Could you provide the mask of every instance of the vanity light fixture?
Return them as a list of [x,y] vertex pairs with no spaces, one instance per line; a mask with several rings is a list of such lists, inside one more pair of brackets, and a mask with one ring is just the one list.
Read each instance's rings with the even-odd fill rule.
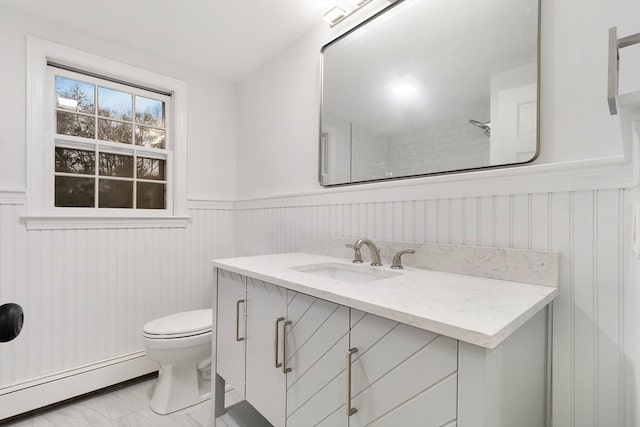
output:
[[326,22],[331,26],[335,25],[346,17],[348,13],[346,10],[338,6],[334,6],[329,9],[322,15],[322,19]]
[[373,0],[359,0],[351,3],[338,6],[339,5],[334,5],[329,9],[322,15],[322,19],[329,24],[330,28],[334,26],[345,19],[352,14]]

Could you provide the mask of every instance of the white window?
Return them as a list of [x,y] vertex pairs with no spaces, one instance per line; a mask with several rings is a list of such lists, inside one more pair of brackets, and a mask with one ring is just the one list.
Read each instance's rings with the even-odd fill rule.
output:
[[49,110],[55,112],[48,134],[54,135],[51,146],[55,153],[53,181],[54,208],[96,209],[171,209],[171,188],[167,172],[171,167],[171,143],[170,120],[171,102],[170,96],[62,69],[49,65],[49,81],[52,95]]
[[186,194],[185,143],[185,83],[167,77],[34,38],[28,38],[28,145],[27,208],[26,223],[29,228],[76,228],[185,226],[188,219],[185,215]]

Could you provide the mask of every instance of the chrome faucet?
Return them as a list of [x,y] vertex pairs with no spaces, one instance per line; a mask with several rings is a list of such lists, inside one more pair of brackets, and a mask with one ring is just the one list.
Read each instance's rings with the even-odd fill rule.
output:
[[[371,263],[372,266],[382,266],[381,258],[379,249],[377,247],[374,242],[369,239],[364,238],[360,238],[353,244],[353,248],[357,255],[359,253],[362,246],[364,243],[368,247],[371,257],[372,262]],[[354,262],[358,262],[355,259]]]

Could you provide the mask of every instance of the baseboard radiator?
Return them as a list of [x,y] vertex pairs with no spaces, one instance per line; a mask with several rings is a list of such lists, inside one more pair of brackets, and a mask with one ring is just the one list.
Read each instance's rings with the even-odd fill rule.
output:
[[144,351],[138,351],[48,375],[11,385],[0,389],[0,422],[5,419],[94,391],[153,372],[158,370],[158,365],[147,357]]

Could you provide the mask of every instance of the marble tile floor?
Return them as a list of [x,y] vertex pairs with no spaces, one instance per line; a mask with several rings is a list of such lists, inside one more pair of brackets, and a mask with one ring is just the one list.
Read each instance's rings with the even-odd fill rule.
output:
[[[206,401],[174,413],[163,416],[154,413],[148,405],[155,386],[156,376],[147,377],[114,386],[102,391],[78,398],[19,417],[15,417],[8,421],[0,421],[0,425],[4,427],[210,427],[211,401]],[[242,427],[242,423],[237,423],[228,413],[218,419],[218,427]],[[230,406],[235,404],[240,400],[232,389],[225,396],[226,406]]]

